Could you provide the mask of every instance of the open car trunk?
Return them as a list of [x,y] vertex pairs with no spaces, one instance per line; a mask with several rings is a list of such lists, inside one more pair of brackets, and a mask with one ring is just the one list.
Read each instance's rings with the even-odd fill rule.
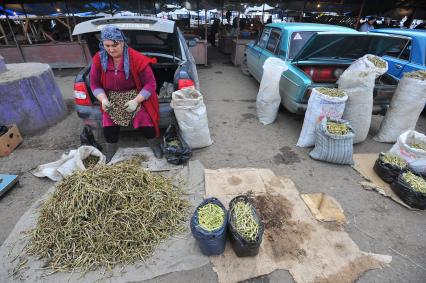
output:
[[179,66],[178,62],[173,62],[172,59],[166,58],[161,58],[156,57],[158,61],[156,64],[152,64],[151,67],[155,77],[157,86],[157,94],[160,94],[160,90],[162,86],[163,86],[165,82],[168,83],[174,84],[174,79],[175,73]]

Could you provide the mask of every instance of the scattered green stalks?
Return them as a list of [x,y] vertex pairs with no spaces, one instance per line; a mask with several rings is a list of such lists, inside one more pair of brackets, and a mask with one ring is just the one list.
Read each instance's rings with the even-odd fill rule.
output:
[[399,168],[404,169],[407,165],[406,161],[404,159],[397,155],[389,153],[387,153],[382,155],[381,160],[385,163],[390,164]]
[[406,172],[402,174],[402,179],[408,183],[415,191],[423,193],[426,193],[426,181],[421,177],[414,174],[410,172]]
[[222,208],[216,204],[208,203],[198,209],[198,218],[199,226],[205,230],[209,232],[218,229],[223,226],[225,218],[225,214]]
[[141,168],[137,159],[109,165],[102,165],[92,169],[76,171],[58,183],[54,192],[42,205],[35,228],[30,231],[30,242],[26,253],[32,255],[43,258],[48,262],[47,267],[53,271],[71,271],[75,270],[85,272],[101,267],[110,270],[118,264],[131,264],[139,260],[144,260],[149,257],[159,243],[169,237],[185,230],[185,224],[188,218],[189,202],[183,198],[184,192],[173,185],[173,181],[158,174],[153,174]]
[[335,88],[329,88],[321,87],[316,90],[322,94],[332,97],[338,97],[340,98],[345,96],[345,93],[342,91]]
[[380,58],[376,56],[367,56],[368,60],[373,63],[376,67],[381,68],[381,69],[386,68],[386,62]]
[[341,135],[345,135],[349,133],[350,131],[349,127],[346,124],[342,123],[338,123],[330,121],[327,121],[327,130],[330,134]]
[[240,201],[235,204],[231,212],[232,214],[237,232],[247,241],[255,241],[259,230],[259,225],[253,217],[252,204]]

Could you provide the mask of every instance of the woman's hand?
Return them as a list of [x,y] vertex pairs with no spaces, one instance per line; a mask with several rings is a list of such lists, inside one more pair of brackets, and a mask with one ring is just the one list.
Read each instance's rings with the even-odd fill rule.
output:
[[138,107],[140,103],[135,99],[134,99],[132,100],[131,100],[125,103],[124,107],[126,107],[126,109],[125,110],[130,113],[131,113],[137,110]]
[[139,106],[145,99],[143,95],[137,95],[134,99],[129,101],[125,103],[124,107],[126,107],[126,111],[130,113],[131,113],[137,110]]
[[110,103],[108,99],[106,98],[101,101],[102,109],[104,112],[108,112],[110,107]]

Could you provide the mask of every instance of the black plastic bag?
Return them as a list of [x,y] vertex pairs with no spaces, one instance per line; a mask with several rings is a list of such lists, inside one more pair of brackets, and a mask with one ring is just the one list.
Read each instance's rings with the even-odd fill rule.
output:
[[192,150],[180,135],[179,130],[177,126],[171,123],[167,129],[163,137],[162,149],[166,159],[169,163],[177,165],[185,163],[191,158],[192,154]]
[[383,159],[384,153],[380,153],[378,158],[375,163],[373,168],[374,170],[381,179],[387,183],[391,183],[398,178],[398,176],[403,169],[397,166],[395,166],[391,164],[383,162],[382,157]]
[[419,209],[424,210],[426,209],[426,193],[419,192],[414,190],[402,177],[405,172],[409,171],[418,176],[423,177],[419,174],[410,170],[404,170],[400,172],[400,173],[397,179],[391,184],[391,188],[398,196],[405,203],[411,207]]
[[102,152],[102,147],[95,139],[92,131],[90,127],[91,126],[85,125],[83,130],[81,134],[80,135],[80,139],[81,145],[89,145],[95,147],[100,151]]
[[[257,256],[259,250],[263,237],[264,227],[258,214],[255,208],[248,198],[248,197],[242,195],[236,197],[232,199],[229,205],[228,220],[228,231],[230,238],[231,245],[235,253],[239,257]],[[258,232],[254,241],[250,241],[243,238],[238,232],[235,226],[235,220],[233,214],[233,209],[234,205],[239,202],[243,202],[248,203],[252,206],[252,211],[254,218],[259,225]]]

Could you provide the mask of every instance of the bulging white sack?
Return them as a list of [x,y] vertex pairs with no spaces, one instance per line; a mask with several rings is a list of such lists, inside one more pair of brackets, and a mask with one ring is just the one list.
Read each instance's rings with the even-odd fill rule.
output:
[[341,119],[345,109],[345,104],[349,96],[346,95],[342,97],[333,97],[323,94],[316,89],[318,88],[314,88],[309,98],[307,108],[304,119],[302,130],[297,143],[297,146],[302,147],[309,147],[315,145],[315,130],[318,123],[325,117],[336,119]]
[[400,81],[394,94],[389,108],[382,122],[378,133],[374,140],[381,142],[395,142],[400,135],[408,130],[414,130],[418,119],[425,106],[426,100],[426,80],[421,79],[408,76],[404,76]]
[[273,57],[269,57],[265,62],[263,66],[263,74],[257,96],[256,104],[257,114],[259,120],[262,124],[266,125],[272,123],[276,119],[279,107],[281,100],[279,89],[279,84],[282,73],[288,69],[287,65],[283,60]]
[[210,146],[213,142],[211,139],[208,124],[207,111],[204,103],[202,94],[196,89],[191,87],[187,87],[177,91],[173,92],[172,97],[171,106],[174,110],[175,115],[183,138],[191,148],[200,148]]
[[376,67],[368,58],[369,55],[379,59],[379,57],[367,54],[354,62],[346,69],[337,82],[339,89],[345,91],[348,96],[348,99],[343,116],[343,119],[348,121],[352,126],[355,135],[353,140],[354,144],[362,142],[366,139],[370,128],[373,108],[373,95],[375,83],[375,79],[380,75],[384,74],[387,70],[387,63],[385,68]]
[[417,172],[421,174],[426,174],[426,151],[421,149],[414,148],[411,144],[417,143],[426,144],[426,137],[424,134],[411,130],[405,132],[398,137],[397,141],[390,150],[389,152],[397,155],[403,158],[408,164],[410,168]]

